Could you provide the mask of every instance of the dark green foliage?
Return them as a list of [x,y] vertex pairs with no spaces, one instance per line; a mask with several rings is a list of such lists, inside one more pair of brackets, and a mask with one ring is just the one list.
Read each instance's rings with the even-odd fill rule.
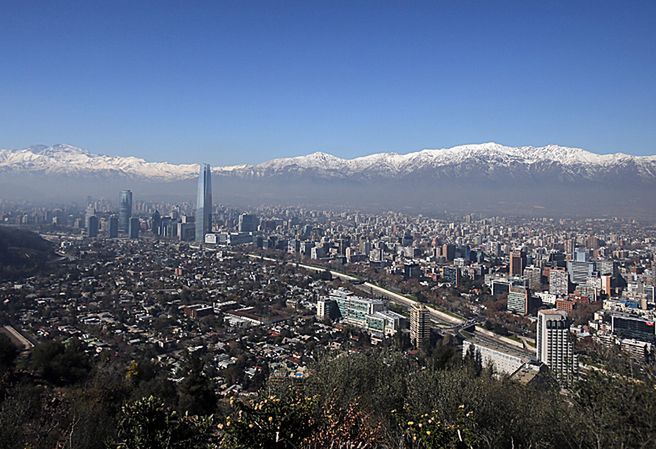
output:
[[562,447],[563,442],[555,438],[554,426],[562,427],[567,409],[564,398],[559,396],[558,392],[537,391],[513,382],[495,379],[485,376],[472,376],[471,370],[466,367],[457,369],[441,371],[425,370],[414,376],[408,387],[407,408],[409,416],[419,416],[425,413],[436,414],[439,419],[448,422],[457,421],[461,407],[474,412],[474,425],[481,447],[501,448],[506,447],[548,447]]
[[221,431],[221,448],[226,449],[278,449],[346,447],[361,448],[375,447],[381,439],[381,426],[372,421],[370,415],[364,412],[357,401],[353,401],[343,410],[334,399],[307,395],[298,385],[286,384],[274,394],[261,392],[258,398],[243,400],[230,399],[230,412],[218,426]]
[[160,400],[151,396],[126,404],[122,409],[118,419],[117,428],[118,443],[116,447],[122,449],[205,449],[214,447],[211,441],[212,417],[202,418],[186,415],[180,415],[170,409]]
[[21,382],[9,388],[0,405],[0,449],[13,449],[20,448],[43,449],[56,447],[61,437],[62,431],[68,427],[67,406],[56,393],[50,390],[27,382]]
[[45,264],[52,256],[53,252],[53,248],[52,244],[33,232],[21,229],[4,226],[0,226],[0,280],[12,279],[31,274],[43,268]]
[[315,394],[334,405],[336,409],[345,413],[351,403],[357,402],[362,407],[382,422],[389,423],[390,416],[389,412],[403,403],[407,388],[407,376],[412,370],[407,360],[399,352],[385,351],[370,351],[365,353],[352,354],[332,360],[328,359],[320,362],[316,373],[309,378],[305,386],[309,395]]
[[31,420],[39,409],[39,392],[32,387],[17,386],[7,391],[0,406],[0,449],[7,449],[20,447],[26,442],[27,433],[23,425]]
[[580,430],[586,438],[601,445],[600,447],[634,447],[643,448],[654,447],[656,435],[656,393],[653,382],[642,382],[627,378],[610,377],[597,372],[590,374],[587,381],[576,384],[573,390],[572,399],[579,410],[586,409],[587,413],[577,414],[576,418],[579,422]]
[[475,377],[480,376],[483,370],[482,361],[480,350],[476,349],[474,345],[470,345],[465,356],[463,361],[465,367],[470,375],[470,376]]
[[476,430],[474,415],[473,411],[466,411],[463,405],[458,410],[456,421],[451,422],[443,420],[438,413],[427,413],[400,423],[401,439],[400,446],[409,449],[466,449],[478,446],[480,442],[480,436]]
[[15,360],[18,354],[18,350],[13,344],[9,337],[4,334],[0,334],[0,370],[6,370],[10,368]]
[[229,414],[218,426],[223,431],[221,447],[232,449],[249,449],[290,448],[299,447],[304,439],[317,430],[319,412],[316,399],[303,395],[300,391],[292,389],[281,390],[279,395],[264,395],[252,401],[239,401],[231,400],[231,409]]
[[0,226],[0,261],[6,261],[10,259],[11,255],[6,253],[9,248],[22,248],[31,249],[44,252],[52,250],[52,244],[42,238],[36,233],[26,230],[4,226]]
[[184,378],[179,386],[179,397],[178,408],[182,411],[197,415],[208,415],[214,413],[217,400],[213,385],[203,371],[203,363],[200,358],[192,355],[188,360]]
[[[649,447],[656,435],[656,391],[651,384],[605,375],[590,376],[577,384],[571,393],[566,394],[548,384],[538,387],[523,385],[513,381],[493,378],[480,369],[480,357],[474,353],[459,366],[441,370],[430,365],[423,368],[404,362],[396,353],[371,352],[367,354],[354,354],[325,361],[318,366],[318,372],[306,382],[307,393],[325,399],[334,398],[343,410],[349,401],[357,401],[361,410],[386,429],[390,439],[384,442],[392,447],[442,447],[438,446],[399,446],[399,432],[409,420],[415,422],[424,415],[433,417],[449,426],[460,425],[461,433],[468,432],[476,437],[472,447],[491,448],[586,448],[609,447]],[[462,410],[472,412],[468,420],[462,420]]]
[[91,367],[88,357],[85,353],[82,343],[76,339],[70,339],[66,343],[58,341],[51,341],[42,343],[34,348],[31,359],[33,368],[45,379],[53,383],[61,385],[69,385],[84,380],[89,373]]
[[124,366],[120,363],[104,361],[95,366],[90,378],[86,383],[84,387],[71,392],[71,420],[74,425],[69,435],[70,447],[82,447],[92,449],[99,449],[106,448],[109,442],[115,438],[116,420],[122,406],[131,396],[132,390],[126,379]]
[[[57,342],[39,346],[32,356],[32,367],[45,377],[33,377],[17,371],[3,381],[0,399],[0,448],[30,447],[36,449],[55,447],[74,448],[209,448],[213,445],[225,448],[288,448],[357,447],[394,449],[453,448],[651,448],[656,434],[656,391],[653,383],[594,371],[565,392],[549,383],[528,386],[505,378],[497,379],[481,366],[480,354],[471,351],[462,361],[448,341],[442,341],[424,357],[409,357],[388,348],[335,355],[320,360],[305,380],[274,380],[264,386],[253,399],[241,398],[230,404],[218,401],[200,358],[191,356],[186,363],[184,380],[176,385],[166,379],[166,373],[147,360],[121,360],[105,355],[83,379],[60,372],[65,361],[80,365],[81,347],[74,340],[66,344]],[[211,424],[216,410],[221,410],[216,420],[220,427]],[[232,350],[240,352],[237,342]]]
[[431,346],[427,349],[425,363],[432,368],[438,370],[450,368],[461,365],[461,352],[459,348],[449,336],[445,336],[439,340],[435,346]]

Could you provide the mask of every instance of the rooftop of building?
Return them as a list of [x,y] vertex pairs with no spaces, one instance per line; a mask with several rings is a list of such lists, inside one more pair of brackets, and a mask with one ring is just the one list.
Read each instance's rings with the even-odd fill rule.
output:
[[567,313],[563,310],[555,309],[542,309],[538,311],[538,315],[543,314],[541,315],[550,316],[557,316],[566,318],[567,317]]
[[483,347],[487,349],[503,353],[512,356],[524,359],[528,361],[532,358],[534,354],[530,352],[498,343],[485,338],[481,338],[472,333],[463,331],[462,333],[466,336],[465,342],[466,341],[477,346]]

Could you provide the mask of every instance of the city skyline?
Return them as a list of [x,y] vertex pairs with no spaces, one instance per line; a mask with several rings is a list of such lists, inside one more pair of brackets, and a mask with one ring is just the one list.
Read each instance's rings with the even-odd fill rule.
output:
[[[493,142],[442,149],[424,150],[405,154],[381,153],[348,160],[321,153],[268,161],[258,165],[213,166],[214,175],[221,185],[213,198],[223,204],[301,204],[331,206],[340,205],[380,210],[399,209],[434,214],[447,210],[536,214],[606,216],[610,215],[653,216],[656,198],[650,193],[656,184],[656,156],[637,157],[624,154],[600,155],[581,149],[553,146],[539,148],[502,146]],[[196,194],[199,165],[148,161],[133,157],[118,158],[99,155],[66,145],[19,151],[0,150],[0,185],[6,185],[4,198],[8,200],[29,200],[82,199],[87,196],[106,197],[115,195],[116,190],[128,187],[139,191],[142,198],[176,197],[182,200]]]
[[656,441],[656,7],[655,1],[400,1],[140,0],[35,2],[4,3],[0,17],[0,140],[0,448],[315,449],[345,447],[376,449],[490,448],[648,448]]
[[[20,346],[24,358],[9,367],[13,375],[38,382],[40,394],[29,397],[44,404],[66,393],[66,411],[72,414],[80,394],[98,396],[93,389],[113,374],[131,392],[142,365],[169,387],[154,386],[152,400],[160,400],[168,390],[176,399],[169,407],[179,413],[226,416],[218,407],[231,407],[234,401],[249,401],[257,391],[271,399],[271,388],[288,385],[298,392],[300,381],[323,389],[322,399],[329,401],[358,376],[356,388],[386,399],[396,382],[414,382],[402,390],[418,389],[429,405],[445,397],[445,390],[433,388],[451,377],[456,391],[474,391],[454,400],[447,411],[457,417],[473,409],[476,435],[484,432],[498,442],[491,447],[522,446],[564,447],[562,438],[601,441],[603,447],[643,447],[653,441],[653,413],[644,410],[654,400],[656,289],[656,238],[652,221],[626,218],[523,217],[469,213],[435,217],[391,211],[374,213],[353,209],[271,206],[251,208],[212,205],[212,229],[201,243],[196,240],[194,224],[205,222],[207,165],[198,174],[200,211],[192,202],[148,201],[136,188],[128,234],[118,235],[115,201],[89,198],[85,204],[35,205],[0,201],[0,262],[10,236],[13,271],[0,264],[0,312],[11,320],[0,327],[0,339]],[[124,411],[100,415],[106,424],[56,425],[52,430],[66,439],[114,432]],[[422,400],[401,395],[380,410],[358,401],[356,412],[383,419]],[[43,354],[59,347],[77,353],[57,372],[42,370]],[[508,404],[513,404],[512,417],[537,422],[551,419],[549,427],[499,426],[497,409],[509,414]],[[401,433],[392,425],[374,438],[398,449],[415,447],[397,444]],[[281,434],[294,439],[299,428],[265,429],[254,437],[259,441]],[[615,423],[598,436],[606,422],[589,421],[589,412],[601,406]],[[134,400],[107,394],[102,403],[139,407],[140,391]],[[15,430],[16,439],[37,441],[29,432]],[[265,413],[276,421],[289,414]],[[206,436],[210,440],[224,437],[226,431]],[[191,381],[206,387],[189,391]],[[644,444],[635,445],[637,428]],[[525,401],[546,405],[526,408]],[[580,389],[592,389],[592,394],[578,395]],[[108,355],[115,370],[106,370]],[[491,401],[485,415],[479,407]],[[625,397],[644,398],[640,401],[624,401]],[[418,416],[412,411],[405,423]],[[572,431],[571,420],[581,423]]]

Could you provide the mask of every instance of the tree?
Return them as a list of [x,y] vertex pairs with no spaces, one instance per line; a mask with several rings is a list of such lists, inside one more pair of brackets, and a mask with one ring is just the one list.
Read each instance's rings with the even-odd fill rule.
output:
[[656,391],[653,386],[653,379],[647,382],[640,382],[633,379],[616,376],[608,376],[598,372],[593,372],[588,375],[586,379],[575,383],[572,389],[572,399],[576,408],[580,411],[577,415],[580,430],[590,442],[594,442],[594,447],[653,447],[656,430]]
[[206,449],[215,447],[211,441],[212,417],[201,418],[185,414],[181,415],[165,406],[163,402],[154,396],[151,396],[126,404],[122,409],[118,419],[117,430],[117,448],[124,449]]
[[76,339],[71,339],[65,343],[58,341],[50,341],[42,343],[36,346],[32,353],[32,365],[35,370],[47,380],[54,383],[62,385],[72,384],[80,381],[86,378],[90,371],[91,367],[87,356],[84,351],[82,343]]
[[474,345],[470,345],[467,350],[464,360],[465,367],[472,377],[477,377],[481,375],[483,369],[481,352]]
[[313,434],[319,422],[316,418],[319,413],[317,399],[304,395],[293,389],[289,389],[277,394],[262,394],[257,399],[243,402],[231,400],[231,410],[223,422],[218,425],[223,433],[221,439],[221,447],[228,449],[253,449],[294,448],[301,447],[303,440]]
[[186,373],[184,379],[180,382],[178,392],[179,397],[178,402],[179,409],[192,414],[204,415],[213,414],[216,408],[217,400],[214,386],[211,380],[207,377],[203,371],[204,365],[201,359],[195,355],[191,355],[187,362]]
[[0,334],[0,369],[6,370],[10,368],[13,364],[18,354],[18,351],[9,338],[9,337],[4,334]]

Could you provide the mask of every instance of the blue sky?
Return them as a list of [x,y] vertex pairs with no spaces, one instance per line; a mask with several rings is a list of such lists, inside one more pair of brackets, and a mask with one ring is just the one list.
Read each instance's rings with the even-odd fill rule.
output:
[[0,148],[16,148],[38,143],[68,143],[106,154],[135,155],[151,160],[229,164],[323,151],[348,158],[380,151],[409,152],[424,148],[493,141],[510,145],[541,145],[551,143],[583,147],[599,153],[618,151],[636,154],[656,154],[656,1],[430,1],[213,1],[143,2],[133,1],[25,2],[0,0]]

